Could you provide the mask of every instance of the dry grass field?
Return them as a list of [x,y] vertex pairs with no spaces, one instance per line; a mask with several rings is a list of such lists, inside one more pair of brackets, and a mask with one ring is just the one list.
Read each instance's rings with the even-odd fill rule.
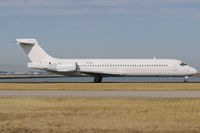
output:
[[0,98],[0,132],[3,133],[141,133],[145,132],[152,133],[174,133],[172,132],[181,133],[196,133],[200,132],[200,99],[83,99],[39,98]]
[[200,83],[102,83],[98,84],[92,83],[0,83],[0,90],[200,90]]
[[0,75],[0,78],[14,78],[23,77],[21,78],[25,77],[23,78],[32,77],[39,77],[37,78],[42,77],[48,77],[46,78],[51,77],[63,77],[59,75]]

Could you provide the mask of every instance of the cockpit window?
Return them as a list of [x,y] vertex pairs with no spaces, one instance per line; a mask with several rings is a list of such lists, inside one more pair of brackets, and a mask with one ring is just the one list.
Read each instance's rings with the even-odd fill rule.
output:
[[184,62],[181,62],[180,64],[181,66],[185,66],[188,65]]

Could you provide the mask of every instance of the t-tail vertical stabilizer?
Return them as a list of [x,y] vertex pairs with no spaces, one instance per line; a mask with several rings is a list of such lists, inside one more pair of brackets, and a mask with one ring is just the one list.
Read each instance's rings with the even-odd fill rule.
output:
[[36,40],[37,39],[16,39],[17,44],[19,44],[23,49],[28,56],[31,61],[34,62],[40,62],[44,61],[45,62],[53,59],[52,58],[52,57],[47,54],[39,45]]
[[50,62],[54,59],[44,51],[40,46],[36,40],[37,39],[16,39],[17,44],[19,44],[23,49],[31,61],[31,63],[28,63],[28,67],[37,68],[43,68],[43,64],[47,64],[45,63]]

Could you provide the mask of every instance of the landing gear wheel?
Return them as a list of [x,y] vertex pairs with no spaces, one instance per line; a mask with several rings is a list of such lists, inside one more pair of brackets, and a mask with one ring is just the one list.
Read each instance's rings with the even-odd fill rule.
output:
[[187,83],[189,79],[189,77],[187,75],[184,79],[184,82]]
[[94,80],[95,83],[101,83],[102,81],[102,77],[95,77]]

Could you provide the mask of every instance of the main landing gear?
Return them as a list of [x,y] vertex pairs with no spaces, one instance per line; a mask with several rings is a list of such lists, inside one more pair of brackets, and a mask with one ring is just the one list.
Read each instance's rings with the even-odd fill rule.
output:
[[188,76],[185,76],[184,81],[186,84],[188,82],[189,78]]
[[94,78],[94,83],[101,83],[102,81],[102,77],[100,76],[98,76]]

